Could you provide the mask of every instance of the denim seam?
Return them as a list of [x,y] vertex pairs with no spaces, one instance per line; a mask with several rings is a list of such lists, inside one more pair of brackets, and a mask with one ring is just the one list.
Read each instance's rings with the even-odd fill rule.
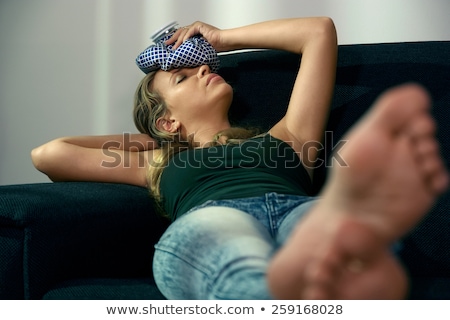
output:
[[[167,247],[160,245],[156,244],[158,245],[155,245],[155,249],[156,249],[171,255],[182,261],[183,261],[191,266],[196,270],[202,273],[208,278],[209,278],[211,274],[211,270],[206,266],[203,266],[202,264],[195,260],[189,259],[189,257],[180,254],[175,252],[171,247]],[[178,252],[182,252],[182,250],[178,250]]]
[[269,223],[270,230],[269,231],[273,239],[276,234],[275,225],[275,224],[273,220],[273,214],[271,213],[275,212],[275,210],[272,201],[271,201],[274,197],[274,193],[269,193],[265,195],[265,205],[266,209],[267,219]]

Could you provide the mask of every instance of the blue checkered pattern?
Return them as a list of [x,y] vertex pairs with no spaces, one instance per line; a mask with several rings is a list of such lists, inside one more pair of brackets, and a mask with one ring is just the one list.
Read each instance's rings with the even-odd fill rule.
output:
[[168,40],[173,34],[173,33],[164,37],[155,44],[150,46],[141,53],[136,59],[136,63],[141,70],[146,73],[160,69],[167,71],[174,68],[195,67],[202,65],[208,65],[211,69],[212,72],[217,72],[220,62],[216,51],[205,39],[199,36],[195,36],[187,40],[179,47],[174,52],[172,49],[173,45],[165,45],[164,41]]

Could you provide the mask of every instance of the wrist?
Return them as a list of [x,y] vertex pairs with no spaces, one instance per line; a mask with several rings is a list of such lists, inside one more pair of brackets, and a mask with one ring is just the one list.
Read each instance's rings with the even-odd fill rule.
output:
[[245,41],[242,40],[243,36],[241,31],[239,29],[241,28],[231,28],[233,29],[228,29],[222,30],[221,37],[220,36],[221,50],[219,50],[224,52],[243,49],[245,48]]
[[146,134],[142,133],[124,133],[121,138],[121,149],[128,151],[137,151],[135,152],[150,150],[157,148],[157,143],[151,137]]

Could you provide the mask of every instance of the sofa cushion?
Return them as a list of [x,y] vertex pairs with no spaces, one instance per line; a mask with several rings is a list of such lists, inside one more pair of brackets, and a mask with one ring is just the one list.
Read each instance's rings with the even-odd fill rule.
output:
[[[2,278],[6,283],[0,290],[0,296],[10,295],[2,289],[12,286],[23,293],[26,298],[39,298],[52,286],[59,282],[75,278],[92,277],[151,277],[151,263],[154,250],[153,246],[167,226],[167,222],[155,214],[153,201],[145,188],[118,184],[80,182],[30,184],[0,187],[0,249],[11,258],[8,266],[2,265]],[[7,273],[14,277],[14,283],[4,277]]]
[[83,279],[76,279],[59,283],[55,287],[50,289],[43,297],[43,299],[52,300],[57,300],[61,299],[70,300],[151,300],[164,300],[165,298],[160,292],[154,283],[153,278],[85,278]]

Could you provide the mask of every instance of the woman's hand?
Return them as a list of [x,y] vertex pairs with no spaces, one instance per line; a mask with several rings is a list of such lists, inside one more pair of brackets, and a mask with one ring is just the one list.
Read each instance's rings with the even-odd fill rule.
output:
[[217,52],[221,52],[245,49],[274,49],[287,51],[299,54],[304,54],[312,44],[323,39],[323,33],[329,34],[336,43],[335,29],[331,19],[324,17],[313,17],[311,18],[297,18],[273,20],[263,22],[230,29],[219,29],[215,27],[199,21],[187,26],[178,29],[170,39],[166,41],[166,45],[174,45],[172,49],[176,49],[186,40],[196,35],[200,35],[213,46]]
[[215,27],[199,21],[198,21],[190,25],[178,29],[170,39],[166,41],[167,46],[168,45],[174,44],[173,49],[177,49],[183,42],[192,37],[196,35],[201,35],[206,41],[212,45],[217,52],[226,51],[230,48],[226,48],[222,41],[222,30]]

